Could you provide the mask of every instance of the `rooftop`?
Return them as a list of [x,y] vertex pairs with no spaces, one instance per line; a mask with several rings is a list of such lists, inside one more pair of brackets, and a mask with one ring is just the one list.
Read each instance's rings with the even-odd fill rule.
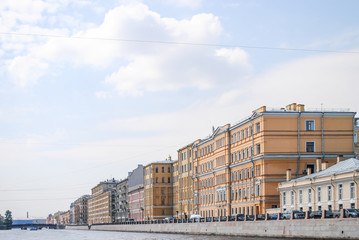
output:
[[359,171],[359,160],[354,158],[350,158],[350,159],[345,160],[338,163],[322,171],[305,176],[298,178],[293,179],[288,182],[293,182],[298,181],[315,178],[319,178],[329,176],[336,174],[336,175],[344,173]]

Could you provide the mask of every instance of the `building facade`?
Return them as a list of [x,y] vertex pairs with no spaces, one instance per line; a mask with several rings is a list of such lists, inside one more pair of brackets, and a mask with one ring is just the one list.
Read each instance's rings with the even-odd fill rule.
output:
[[119,182],[116,189],[116,222],[123,222],[128,220],[129,214],[129,210],[128,187],[128,178],[126,178],[124,179],[119,181]]
[[143,165],[138,165],[138,167],[131,172],[128,177],[128,188],[129,210],[129,217],[130,219],[134,219],[136,221],[142,221],[144,216],[144,196],[143,175]]
[[[214,129],[209,137],[194,142],[191,146],[180,149],[179,153],[184,162],[179,167],[182,171],[182,165],[187,164],[188,155],[194,166],[188,165],[192,168],[193,188],[193,213],[199,214],[205,217],[220,216],[227,216],[238,213],[251,214],[265,213],[265,209],[278,208],[280,203],[279,193],[277,189],[279,183],[286,179],[286,169],[293,169],[293,174],[297,177],[305,175],[308,168],[314,173],[316,166],[316,161],[318,157],[332,165],[336,162],[336,156],[340,154],[346,157],[354,157],[355,153],[354,132],[355,134],[354,119],[355,113],[346,111],[305,111],[304,105],[294,103],[280,109],[268,109],[264,106],[253,111],[250,116],[232,125],[228,124]],[[186,158],[183,156],[187,150]],[[189,186],[185,184],[181,186]]]
[[160,219],[167,217],[172,217],[173,213],[173,199],[172,176],[172,170],[173,162],[170,157],[169,160],[162,161],[156,162],[149,164],[144,167],[144,216],[145,220]]
[[193,194],[194,190],[193,173],[193,162],[192,149],[193,143],[192,143],[178,150],[178,161],[176,165],[176,178],[174,184],[174,191],[176,191],[176,199],[173,201],[177,203],[174,206],[174,213],[173,215],[179,218],[186,219],[193,213]]
[[327,162],[323,162],[321,166],[316,173],[310,174],[299,178],[291,179],[291,174],[289,169],[288,172],[288,181],[280,183],[278,187],[281,198],[280,197],[281,203],[280,205],[281,211],[290,210],[314,211],[319,210],[326,210],[335,211],[344,208],[358,208],[359,200],[359,160],[354,158],[343,161],[341,161],[341,156],[338,157],[338,163],[328,168],[327,167]]
[[90,198],[91,200],[91,195],[83,195],[83,196],[77,199],[74,203],[73,223],[76,224],[87,224],[88,222],[88,202]]
[[116,195],[116,186],[120,182],[114,179],[101,182],[96,186],[92,190],[92,197],[88,201],[88,224],[105,223],[111,223],[115,222],[116,206],[115,207]]

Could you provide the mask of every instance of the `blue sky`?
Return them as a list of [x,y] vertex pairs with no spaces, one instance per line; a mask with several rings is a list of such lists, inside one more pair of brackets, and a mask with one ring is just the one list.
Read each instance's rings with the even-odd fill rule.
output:
[[[302,103],[308,108],[347,108],[356,112],[359,108],[356,98],[359,87],[359,36],[358,1],[258,1],[217,1],[183,0],[154,1],[26,0],[18,1],[6,0],[0,2],[0,214],[11,208],[15,218],[25,218],[27,210],[34,217],[43,217],[58,210],[66,210],[72,201],[86,193],[100,181],[112,177],[123,178],[140,163],[145,164],[172,156],[177,159],[176,150],[186,144],[210,134],[212,127],[236,122],[260,106],[281,107],[293,102]],[[322,51],[294,51],[289,49],[326,50]]]

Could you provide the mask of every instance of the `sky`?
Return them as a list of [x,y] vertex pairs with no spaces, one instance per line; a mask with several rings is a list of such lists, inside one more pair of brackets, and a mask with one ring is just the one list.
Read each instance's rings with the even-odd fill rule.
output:
[[101,181],[112,178],[122,179],[139,164],[146,164],[168,158],[177,159],[177,150],[195,140],[207,137],[214,127],[237,122],[259,107],[280,108],[292,103],[303,103],[307,110],[320,108],[359,111],[358,93],[359,87],[359,2],[355,0],[306,0],[298,1],[276,0],[222,0],[159,0],[155,1],[87,0],[1,0],[0,5],[0,215],[10,208],[15,219],[25,219],[28,211],[30,218],[44,218],[51,213],[68,210],[71,203],[84,194],[90,194],[92,188]]

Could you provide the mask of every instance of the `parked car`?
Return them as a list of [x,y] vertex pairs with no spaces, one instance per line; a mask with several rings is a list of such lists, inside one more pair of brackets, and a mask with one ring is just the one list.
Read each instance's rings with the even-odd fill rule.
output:
[[174,221],[173,217],[167,217],[164,219],[165,223],[173,223],[173,219]]
[[246,215],[246,220],[249,221],[254,221],[255,220],[255,216],[253,215]]
[[[321,218],[322,216],[322,210],[317,210],[319,211],[314,211],[310,212],[309,217],[310,218]],[[333,218],[333,213],[331,211],[327,210],[325,212],[325,218]]]
[[190,222],[199,222],[199,219],[203,217],[202,216],[198,214],[192,214],[189,219],[192,221]]
[[282,213],[282,218],[286,220],[287,219],[291,219],[291,215],[293,211],[293,218],[296,219],[304,219],[305,217],[305,216],[304,212],[297,210],[287,210]]
[[[344,209],[344,217],[347,218],[358,218],[359,216],[359,211],[356,209]],[[340,210],[333,213],[333,214],[335,218],[339,218],[340,216],[341,211]]]
[[245,219],[245,215],[243,214],[237,214],[236,216],[236,220],[239,221],[244,221]]
[[257,214],[256,216],[256,220],[265,220],[266,215],[264,214]]

